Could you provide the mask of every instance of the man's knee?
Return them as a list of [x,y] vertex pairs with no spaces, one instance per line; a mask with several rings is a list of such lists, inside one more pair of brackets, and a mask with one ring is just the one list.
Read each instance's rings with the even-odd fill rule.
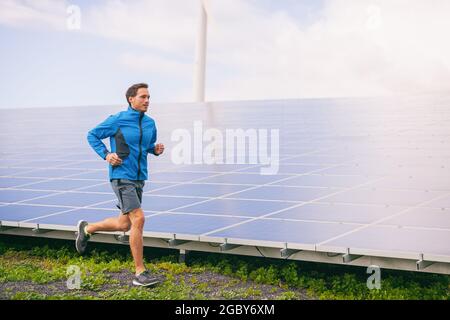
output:
[[131,223],[127,222],[123,222],[125,223],[121,223],[119,226],[120,231],[127,232],[131,229]]
[[145,222],[145,218],[143,210],[140,208],[132,210],[129,214],[130,220],[132,225],[137,226],[143,226]]

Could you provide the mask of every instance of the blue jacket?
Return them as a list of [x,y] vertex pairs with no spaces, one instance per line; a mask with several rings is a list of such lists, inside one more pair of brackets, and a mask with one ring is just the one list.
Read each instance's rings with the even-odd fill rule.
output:
[[104,159],[109,152],[102,139],[110,138],[111,153],[117,153],[122,160],[122,164],[118,166],[109,165],[109,175],[110,179],[147,180],[148,176],[147,171],[147,154],[150,153],[154,154],[155,143],[157,138],[157,130],[155,125],[155,121],[144,113],[136,110],[129,106],[127,110],[110,116],[96,127],[88,132],[87,139],[90,145],[99,156]]

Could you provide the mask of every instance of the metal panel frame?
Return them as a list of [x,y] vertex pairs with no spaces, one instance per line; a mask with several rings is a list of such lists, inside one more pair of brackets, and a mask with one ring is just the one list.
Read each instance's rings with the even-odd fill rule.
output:
[[[187,251],[196,251],[261,257],[303,261],[327,263],[352,266],[368,267],[375,264],[381,268],[429,273],[450,274],[450,257],[412,253],[401,253],[397,254],[390,252],[374,250],[353,249],[321,246],[317,248],[313,245],[307,245],[277,242],[215,237],[209,237],[194,235],[152,232],[144,232],[144,246],[179,250],[181,254]],[[15,236],[24,236],[71,240],[75,240],[75,227],[65,226],[26,223],[19,226],[6,222],[6,224],[2,223],[6,228],[0,230],[0,234]],[[91,241],[95,242],[115,244],[128,244],[120,239],[130,233],[116,232],[101,232],[93,235]],[[232,246],[232,250],[222,250],[220,245],[225,243]],[[175,239],[181,242],[175,247],[170,245],[168,240]],[[291,253],[287,257],[282,253],[287,250]],[[36,228],[44,230],[44,232],[35,232]],[[344,260],[345,255],[355,256]],[[339,253],[331,255],[329,253]]]

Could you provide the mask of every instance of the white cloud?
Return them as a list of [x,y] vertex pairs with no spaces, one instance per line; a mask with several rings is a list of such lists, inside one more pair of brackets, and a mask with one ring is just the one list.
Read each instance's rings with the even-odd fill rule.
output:
[[139,71],[143,70],[154,73],[165,74],[168,76],[180,76],[192,73],[193,69],[192,65],[187,63],[183,63],[165,58],[159,55],[147,53],[145,54],[126,53],[119,57],[119,62],[130,70],[135,70]]
[[[425,1],[387,1],[338,0],[328,1],[319,20],[307,27],[298,24],[288,12],[262,13],[244,6],[241,1],[230,1],[227,6],[244,8],[234,11],[233,22],[217,16],[216,30],[211,30],[211,40],[210,63],[217,65],[224,65],[224,69],[233,70],[236,74],[215,82],[208,92],[210,99],[235,99],[377,95],[401,93],[407,94],[427,91],[450,90],[450,43],[446,40],[446,31],[450,29],[450,2],[445,0]],[[216,2],[216,13],[222,10],[223,2]]]
[[66,26],[66,10],[68,6],[65,1],[43,0],[36,1],[34,0],[2,0],[0,3],[0,24],[2,24],[13,27],[45,27],[59,30],[63,30]]
[[131,42],[146,47],[158,48],[160,51],[172,53],[194,48],[194,43],[196,31],[196,15],[197,11],[193,5],[197,0],[170,1],[150,0],[126,1],[114,0],[99,3],[91,7],[85,12],[83,17],[84,21],[83,25],[86,32],[106,37]]
[[[315,19],[308,18],[309,24],[301,23],[288,7],[274,11],[263,8],[255,0],[209,0],[213,20],[209,32],[207,96],[210,100],[258,99],[313,97],[379,95],[399,93],[407,94],[430,91],[450,91],[450,46],[446,33],[450,28],[450,0],[329,0],[325,2],[322,13]],[[181,78],[191,77],[193,69],[189,67],[189,56],[193,64],[197,28],[198,0],[192,0],[151,0],[122,1],[113,0],[98,2],[82,9],[82,32],[157,50],[150,55],[140,53],[134,46],[130,46],[129,53],[120,57],[119,61],[131,69],[139,67]],[[43,25],[59,29],[61,24],[61,14],[66,17],[65,8],[67,1],[23,1],[3,0],[0,4],[0,23],[12,26],[34,26]],[[187,88],[180,88],[180,96],[185,97]],[[290,7],[296,4],[292,1],[288,1]]]
[[[181,49],[194,49],[196,29],[197,0],[173,0],[169,1],[155,0],[109,0],[107,1],[90,2],[85,6],[81,6],[81,32],[123,41],[127,43],[133,43],[145,47],[157,48],[162,52],[176,52]],[[67,10],[71,4],[68,0],[1,0],[0,5],[0,24],[18,27],[51,27],[60,31],[67,30],[66,25],[69,15]]]

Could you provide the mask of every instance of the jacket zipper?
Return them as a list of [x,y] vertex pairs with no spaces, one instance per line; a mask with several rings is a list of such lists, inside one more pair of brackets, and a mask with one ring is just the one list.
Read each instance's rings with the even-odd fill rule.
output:
[[143,135],[142,128],[142,119],[144,115],[143,113],[140,114],[139,123],[140,135],[139,144],[139,148],[138,165],[138,170],[137,179],[138,181],[140,177],[141,165],[142,147],[142,139]]

